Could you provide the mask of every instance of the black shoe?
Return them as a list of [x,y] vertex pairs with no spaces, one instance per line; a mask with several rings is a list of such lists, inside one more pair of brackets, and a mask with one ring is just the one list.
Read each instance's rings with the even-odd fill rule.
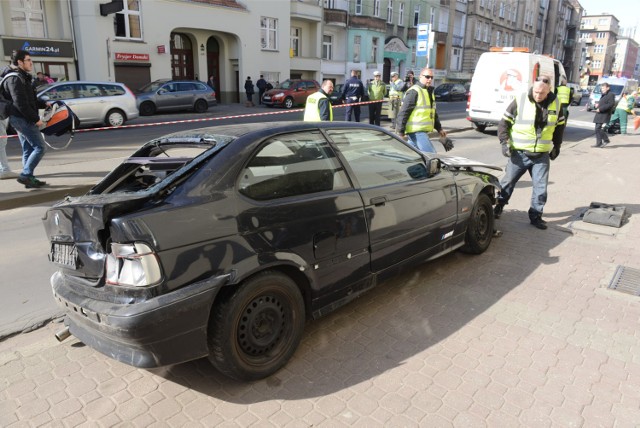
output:
[[594,148],[599,148],[603,146],[599,143],[595,143],[597,144],[590,146]]
[[504,208],[504,204],[502,204],[498,203],[494,208],[494,217],[495,219],[499,219],[500,218]]
[[45,182],[38,180],[33,176],[25,176],[21,175],[17,178],[17,182],[24,185],[27,189],[32,188],[39,188],[45,186],[46,184]]
[[536,217],[538,218],[533,219],[530,221],[532,225],[539,229],[543,230],[547,229],[547,223],[540,217]]
[[610,141],[607,141],[603,142],[600,146],[600,148],[604,148],[606,146],[610,143]]

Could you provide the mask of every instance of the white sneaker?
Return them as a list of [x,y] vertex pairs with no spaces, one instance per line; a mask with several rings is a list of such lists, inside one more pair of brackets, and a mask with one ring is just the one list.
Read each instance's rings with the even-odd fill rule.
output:
[[14,179],[19,177],[19,174],[10,170],[6,170],[8,171],[4,171],[0,172],[0,180],[9,179]]

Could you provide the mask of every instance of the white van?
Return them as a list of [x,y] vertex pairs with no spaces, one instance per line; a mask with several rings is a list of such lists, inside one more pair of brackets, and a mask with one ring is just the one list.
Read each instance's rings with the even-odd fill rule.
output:
[[610,85],[610,90],[615,96],[615,100],[616,106],[620,99],[623,92],[624,93],[630,93],[638,89],[638,81],[633,79],[610,77],[604,77],[599,79],[595,87],[591,93],[587,105],[587,111],[595,110],[595,105],[599,100],[602,94],[601,91],[601,84],[606,82]]
[[490,52],[483,53],[479,59],[472,78],[467,108],[468,115],[467,119],[471,121],[479,132],[483,132],[487,126],[497,125],[511,101],[520,94],[527,91],[539,76],[551,76],[550,86],[555,89],[563,76],[566,80],[566,73],[560,61],[544,55],[529,53],[527,48],[491,48]]

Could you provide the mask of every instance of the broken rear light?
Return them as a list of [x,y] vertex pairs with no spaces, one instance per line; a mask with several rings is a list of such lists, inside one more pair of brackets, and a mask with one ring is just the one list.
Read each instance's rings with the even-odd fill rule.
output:
[[160,281],[162,276],[158,260],[156,254],[147,244],[141,242],[137,242],[132,244],[127,244],[111,243],[111,253],[107,254],[106,267],[106,282],[112,285],[141,287],[150,286],[156,284]]

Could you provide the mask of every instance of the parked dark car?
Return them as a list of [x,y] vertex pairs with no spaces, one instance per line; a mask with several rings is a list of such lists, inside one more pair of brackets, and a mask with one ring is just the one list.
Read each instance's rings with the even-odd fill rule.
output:
[[196,80],[184,80],[176,81],[165,79],[161,79],[152,82],[144,86],[137,91],[136,96],[137,105],[141,115],[152,115],[160,111],[169,111],[192,110],[198,113],[203,113],[207,111],[209,107],[217,105],[216,93],[211,87],[204,83]]
[[305,122],[301,121],[220,126],[184,131],[162,137],[145,144],[82,197],[69,197],[48,210],[43,221],[50,243],[50,260],[58,269],[50,279],[55,299],[66,313],[66,328],[56,335],[61,340],[70,333],[89,346],[113,358],[137,367],[156,367],[207,357],[221,373],[241,381],[267,377],[285,365],[297,348],[307,319],[317,318],[345,304],[402,269],[458,249],[479,255],[491,244],[494,224],[493,207],[499,180],[477,168],[488,167],[456,156],[422,154],[389,132],[375,126],[348,122]]
[[434,93],[436,101],[461,101],[467,99],[467,91],[464,85],[456,83],[443,83],[435,88]]
[[263,94],[262,103],[268,107],[280,106],[289,109],[299,105],[304,105],[308,96],[318,91],[321,87],[316,80],[289,80],[282,81],[276,88],[267,91]]
[[332,92],[329,96],[331,104],[334,105],[338,105],[343,103],[343,101],[341,98],[344,84],[335,84]]

